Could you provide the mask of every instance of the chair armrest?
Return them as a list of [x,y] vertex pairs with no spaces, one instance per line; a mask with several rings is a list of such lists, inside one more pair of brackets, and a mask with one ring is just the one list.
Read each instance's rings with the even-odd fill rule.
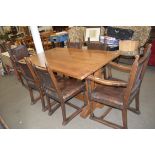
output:
[[95,77],[91,75],[86,78],[97,83],[110,86],[122,86],[126,87],[128,83],[123,81],[107,80],[103,79],[96,77]]
[[114,67],[112,68],[117,68],[118,69],[126,72],[130,72],[131,70],[131,66],[126,66],[119,64],[118,64],[114,62],[111,62],[107,65]]

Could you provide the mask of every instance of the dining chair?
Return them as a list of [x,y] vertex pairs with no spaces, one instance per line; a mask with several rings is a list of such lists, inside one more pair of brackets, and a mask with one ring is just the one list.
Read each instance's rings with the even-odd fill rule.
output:
[[[18,63],[18,67],[19,66],[23,76],[27,83],[27,88],[28,88],[31,100],[31,104],[35,104],[40,98],[42,105],[42,111],[46,111],[47,109],[46,104],[45,106],[44,96],[44,92],[41,86],[39,79],[38,79],[36,74],[32,67],[30,66],[32,66],[31,62],[28,58],[24,58],[23,60],[16,62]],[[34,91],[36,91],[40,94],[39,95],[38,97],[34,97]]]
[[12,50],[10,52],[10,56],[14,55],[17,60],[23,59],[25,57],[29,57],[29,53],[27,47],[24,45],[20,45],[15,48],[9,50]]
[[10,56],[10,59],[12,63],[12,65],[14,69],[15,74],[20,82],[21,82],[24,87],[25,85],[25,84],[23,80],[21,71],[19,66],[18,65],[18,61],[24,58],[24,57],[28,57],[30,56],[28,51],[25,45],[21,45],[17,46],[18,47],[12,49],[8,48],[8,52]]
[[[73,79],[71,79],[64,77],[60,77],[55,74],[52,70],[52,69],[45,65],[47,67],[43,68],[38,66],[34,66],[40,80],[42,84],[42,86],[44,90],[48,105],[49,115],[51,115],[60,107],[61,107],[63,119],[63,123],[61,124],[65,125],[81,112],[83,108],[86,104],[85,95],[85,84],[82,82],[72,78]],[[82,106],[78,106],[69,102],[68,101],[80,93],[83,93],[84,97],[84,105]],[[67,116],[66,111],[66,104],[75,109],[77,110],[71,114],[72,115]],[[52,103],[51,103],[51,99],[55,101]]]
[[67,48],[73,48],[82,49],[82,42],[81,41],[77,42],[71,42],[69,39],[67,42]]
[[[88,50],[100,50],[100,52],[105,51],[106,51],[106,49],[105,45],[100,42],[94,41],[90,41],[90,38],[88,38],[87,47]],[[106,74],[106,67],[105,66],[103,67],[99,70],[97,74],[103,75],[105,78]]]
[[52,44],[50,40],[49,39],[50,34],[45,34],[47,35],[41,35],[41,39],[44,50],[47,50],[52,48]]
[[35,49],[35,47],[32,36],[25,36],[22,40],[22,42],[27,48],[31,48]]
[[[121,80],[113,78],[113,77],[110,71],[107,79],[103,79],[96,77],[90,75],[87,79],[89,101],[90,103],[90,107],[91,111],[90,118],[91,119],[104,124],[111,127],[116,128],[127,128],[127,110],[131,110],[133,112],[137,114],[140,114],[139,105],[139,97],[141,84],[143,79],[148,62],[150,54],[151,43],[144,51],[144,55],[141,57],[138,55],[135,56],[135,60],[132,66],[131,67],[118,64],[114,62],[109,63],[109,66],[120,70],[124,72],[129,72],[129,78],[128,82]],[[122,112],[122,121],[123,125],[120,125],[109,121],[104,118],[108,115],[107,114],[112,110],[112,108],[121,110]],[[102,116],[95,116],[95,112],[93,112],[93,106],[92,101],[95,101],[105,105],[109,107]],[[95,81],[93,82],[97,83],[96,87],[92,89],[90,86],[90,81]],[[135,107],[131,107],[131,105],[130,105],[135,98]]]
[[88,41],[87,46],[88,50],[105,50],[105,45],[100,42]]

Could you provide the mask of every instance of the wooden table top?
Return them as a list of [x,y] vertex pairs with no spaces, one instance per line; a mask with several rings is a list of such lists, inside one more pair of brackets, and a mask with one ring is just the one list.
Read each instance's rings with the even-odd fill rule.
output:
[[119,56],[120,54],[117,50],[117,52],[106,51],[92,50],[79,49],[67,48],[56,48],[48,50],[43,53],[31,56],[30,58],[32,62],[33,63],[39,66],[44,67],[46,62],[50,68],[54,71],[59,72],[65,75],[82,80],[84,79],[91,74],[98,70],[105,65],[111,61]]

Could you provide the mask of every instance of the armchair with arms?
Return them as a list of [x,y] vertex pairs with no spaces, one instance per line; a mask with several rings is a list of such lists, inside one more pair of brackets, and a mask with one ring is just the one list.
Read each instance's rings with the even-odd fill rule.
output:
[[[140,114],[139,105],[139,97],[141,84],[143,79],[148,62],[150,54],[150,51],[151,45],[147,45],[149,46],[144,50],[144,55],[141,57],[138,55],[135,56],[135,60],[132,66],[131,67],[122,65],[121,64],[117,64],[113,62],[109,63],[108,67],[110,67],[109,69],[112,67],[116,68],[125,72],[129,72],[129,78],[128,82],[121,80],[113,78],[111,72],[109,71],[106,79],[103,79],[92,76],[89,76],[87,79],[89,101],[91,106],[91,112],[90,117],[91,119],[104,124],[111,127],[116,128],[127,128],[127,110],[131,110],[133,112],[137,114]],[[108,113],[112,110],[112,108],[121,110],[122,112],[122,121],[123,125],[121,125],[108,121],[104,119]],[[93,111],[93,103],[92,101],[98,102],[105,105],[109,107],[107,111],[101,116],[99,117],[95,116],[94,112]],[[97,83],[95,88],[93,89],[91,88],[90,81],[95,81],[93,82]],[[135,108],[130,106],[130,105],[135,98]]]

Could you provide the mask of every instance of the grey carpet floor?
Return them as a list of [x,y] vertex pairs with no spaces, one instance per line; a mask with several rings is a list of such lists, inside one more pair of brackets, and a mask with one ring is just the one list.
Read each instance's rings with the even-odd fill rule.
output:
[[[109,127],[99,123],[93,121],[88,118],[84,119],[79,116],[75,117],[70,123],[65,126],[62,126],[62,115],[60,107],[52,116],[48,116],[48,112],[41,112],[41,101],[38,102],[34,105],[30,105],[30,101],[29,92],[19,83],[14,75],[8,75],[10,76],[0,77],[0,113],[5,120],[9,127],[9,128],[20,129],[40,129],[38,128],[45,129],[68,129],[66,128],[73,129],[108,129]],[[133,129],[147,129],[155,128],[155,67],[150,67],[150,65],[147,69],[142,85],[140,95],[140,106],[141,114],[137,115],[129,111],[128,112],[128,128]],[[121,114],[119,110],[114,110],[108,115],[107,119],[113,120],[115,122],[121,123]],[[120,78],[127,78],[126,73],[121,73],[117,71],[114,71],[113,74]],[[81,101],[74,98],[71,102],[77,104],[81,104]],[[95,113],[100,114],[103,109],[97,109]],[[69,113],[73,111],[69,106],[67,112]],[[133,102],[132,104],[134,104],[134,100]]]

